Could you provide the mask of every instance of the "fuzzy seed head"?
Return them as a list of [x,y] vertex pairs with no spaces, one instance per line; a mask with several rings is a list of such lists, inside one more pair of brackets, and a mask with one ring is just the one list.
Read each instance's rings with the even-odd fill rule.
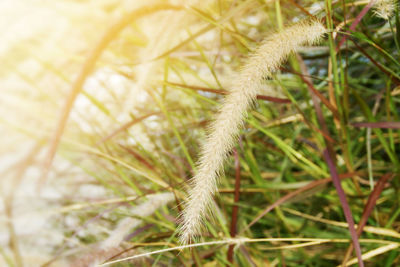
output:
[[273,34],[263,41],[261,44],[249,58],[247,62],[235,77],[233,77],[230,92],[226,97],[215,119],[210,127],[208,136],[202,146],[200,157],[197,164],[197,172],[191,181],[191,185],[188,194],[188,198],[185,204],[185,208],[181,216],[183,221],[180,227],[180,239],[181,243],[186,244],[192,240],[194,236],[199,235],[203,219],[207,215],[213,196],[217,189],[218,178],[222,170],[224,161],[237,140],[239,132],[242,127],[248,109],[254,102],[258,93],[262,87],[262,82],[264,78],[270,78],[288,56],[303,45],[310,45],[319,41],[326,31],[325,27],[318,21],[314,20],[296,24],[278,33]]
[[375,4],[374,5],[374,9],[373,11],[376,16],[384,19],[387,20],[393,15],[396,8],[396,4],[394,0],[377,0]]

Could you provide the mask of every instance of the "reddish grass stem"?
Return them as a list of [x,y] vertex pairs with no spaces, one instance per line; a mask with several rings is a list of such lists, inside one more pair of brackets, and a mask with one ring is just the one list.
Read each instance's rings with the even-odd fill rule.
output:
[[[237,150],[238,149],[233,149],[233,153],[235,161],[235,184],[234,199],[234,203],[238,203],[240,196],[240,183],[241,179],[240,172],[240,163],[239,156]],[[239,208],[238,205],[234,204],[232,210],[232,216],[231,223],[230,234],[232,238],[236,236],[237,228],[237,222],[238,212]],[[231,244],[228,249],[228,253],[227,257],[229,262],[233,263],[233,256],[234,244]]]
[[[345,194],[341,186],[339,175],[338,175],[334,161],[336,157],[336,154],[333,148],[331,143],[325,137],[325,141],[327,149],[325,149],[323,154],[329,168],[332,178],[334,184],[342,206],[345,216],[347,222],[348,222],[350,234],[352,237],[353,243],[356,250],[359,266],[361,267],[365,266],[363,264],[361,250],[356,232],[354,227],[354,223],[350,209],[346,199]],[[317,116],[318,121],[322,129],[322,131],[329,135],[327,126],[324,118],[322,112],[320,104],[320,100],[317,96],[316,92],[319,92],[314,88],[310,78],[302,80],[307,84],[309,89]],[[300,66],[303,72],[307,72],[306,66],[305,66],[300,57]]]
[[[362,10],[357,16],[354,20],[349,29],[350,31],[354,31],[356,27],[361,21],[362,19],[366,14],[372,7],[375,4],[376,0],[371,0]],[[347,39],[348,37],[346,34],[340,41],[338,47],[336,48],[336,52],[338,52],[339,51],[341,47]]]
[[[369,217],[373,210],[376,205],[376,201],[377,201],[386,183],[393,177],[393,173],[387,173],[380,178],[369,197],[366,205],[365,205],[363,213],[360,222],[359,221],[356,233],[357,231],[357,236],[360,237]],[[353,244],[350,244],[346,252],[344,259],[342,263],[342,266],[346,266],[346,264],[352,252],[354,247]]]
[[[168,84],[179,87],[193,90],[200,91],[209,92],[223,95],[227,95],[229,93],[227,90],[221,89],[216,89],[201,87],[189,85],[181,84],[176,83],[168,82]],[[287,104],[292,102],[289,99],[274,97],[262,95],[257,95],[257,99],[262,100],[270,101],[276,103],[283,104]]]
[[[359,46],[355,40],[352,40],[353,43],[358,50],[366,57],[370,60],[372,64],[373,64],[377,67],[384,73],[389,77],[391,78],[393,82],[397,85],[400,85],[400,80],[396,77],[395,77],[379,63],[371,57],[370,53],[366,52],[360,45]],[[378,49],[382,49],[380,48],[379,48],[375,46]]]
[[362,259],[362,255],[361,248],[359,243],[357,234],[355,229],[354,222],[350,208],[348,202],[347,202],[345,193],[341,185],[340,179],[335,165],[327,149],[325,149],[323,153],[325,159],[330,171],[332,179],[333,184],[334,184],[341,203],[342,207],[346,220],[348,224],[349,230],[356,253],[358,261],[359,267],[365,267]]
[[353,123],[352,125],[353,127],[366,128],[372,128],[391,129],[400,129],[400,122],[361,122],[359,123]]

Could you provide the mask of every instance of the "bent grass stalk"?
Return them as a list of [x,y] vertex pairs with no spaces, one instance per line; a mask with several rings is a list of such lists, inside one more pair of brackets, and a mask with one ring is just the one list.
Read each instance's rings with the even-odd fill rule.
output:
[[182,9],[181,7],[168,4],[159,4],[152,6],[146,6],[132,11],[111,26],[104,34],[90,53],[85,62],[79,74],[72,85],[69,94],[66,99],[54,133],[50,141],[49,148],[44,164],[42,177],[38,185],[38,189],[40,189],[41,185],[46,181],[48,172],[51,166],[70,114],[76,99],[80,92],[88,76],[91,74],[95,67],[97,61],[107,47],[116,37],[126,27],[134,20],[156,12],[168,10],[178,10]]
[[[330,239],[308,238],[261,238],[257,239],[241,238],[229,238],[229,239],[185,245],[177,246],[169,245],[173,247],[157,250],[124,258],[106,262],[96,266],[98,267],[107,266],[126,261],[143,257],[147,257],[151,255],[180,250],[187,248],[216,245],[225,245],[227,244],[239,246],[248,243],[275,242],[304,242],[291,245],[286,245],[268,248],[263,250],[275,250],[296,248],[317,245],[327,243],[349,243],[352,241],[348,239]],[[393,250],[399,247],[400,245],[398,242],[376,239],[360,239],[360,243],[381,244],[386,245],[370,251],[364,254],[362,258],[367,259],[382,254],[387,251]],[[354,259],[350,260],[355,263]],[[138,243],[139,246],[142,243]]]
[[272,35],[263,42],[250,57],[247,63],[233,80],[230,92],[225,99],[223,104],[218,114],[210,127],[210,133],[203,144],[198,165],[197,172],[191,182],[191,186],[182,216],[183,221],[180,227],[180,239],[181,243],[186,244],[191,241],[194,236],[198,235],[200,231],[200,227],[210,205],[212,197],[217,188],[217,181],[223,166],[223,163],[228,153],[233,147],[239,131],[243,124],[247,109],[253,104],[260,89],[264,78],[271,77],[273,73],[277,70],[282,62],[287,58],[289,54],[297,50],[301,45],[312,44],[320,40],[323,35],[326,31],[325,27],[317,20],[309,20],[292,26],[278,33]]

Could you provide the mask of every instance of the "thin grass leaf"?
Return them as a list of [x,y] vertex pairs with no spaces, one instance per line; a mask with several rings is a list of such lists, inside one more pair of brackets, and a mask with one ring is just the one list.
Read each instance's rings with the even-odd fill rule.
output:
[[335,186],[337,193],[341,203],[346,220],[348,224],[350,234],[352,238],[353,245],[355,249],[358,261],[360,267],[364,266],[362,256],[361,249],[356,231],[354,227],[354,222],[350,208],[348,203],[346,199],[346,196],[341,185],[340,179],[336,167],[327,150],[324,150],[324,157],[330,170],[332,181]]
[[362,122],[358,123],[352,123],[352,126],[360,128],[372,128],[391,129],[400,129],[400,122]]

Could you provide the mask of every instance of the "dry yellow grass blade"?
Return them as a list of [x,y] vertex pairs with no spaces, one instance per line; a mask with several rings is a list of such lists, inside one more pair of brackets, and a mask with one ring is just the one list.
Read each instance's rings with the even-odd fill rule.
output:
[[[306,214],[305,214],[291,209],[285,208],[281,209],[287,212],[304,218],[323,223],[335,226],[346,228],[348,228],[348,224],[344,222],[339,222],[327,219],[321,218]],[[368,232],[374,234],[392,237],[396,238],[400,238],[400,233],[397,232],[391,229],[382,228],[370,226],[365,226],[363,231]],[[355,226],[357,229],[357,224]]]
[[263,248],[259,250],[266,251],[278,250],[289,249],[293,249],[298,248],[311,246],[318,245],[325,243],[327,243],[330,241],[324,241],[318,240],[316,241],[312,241],[299,244],[289,245],[280,246],[268,248]]
[[[389,244],[372,250],[363,254],[362,255],[362,259],[365,260],[370,259],[374,257],[392,250],[397,249],[400,245],[400,244],[396,243],[391,243]],[[345,266],[349,266],[357,263],[357,258],[353,258],[347,262]],[[343,265],[341,265],[336,266],[339,267]]]
[[[269,242],[273,243],[278,242],[304,242],[306,243],[292,245],[280,246],[270,249],[296,248],[320,244],[325,243],[348,243],[352,241],[349,239],[331,239],[309,238],[261,238],[257,239],[241,238],[232,238],[228,239],[208,242],[204,242],[179,246],[175,246],[171,243],[167,243],[166,246],[170,246],[170,248],[156,250],[111,261],[98,265],[98,267],[103,266],[109,266],[117,263],[139,258],[172,251],[179,251],[188,248],[216,245],[235,245],[239,246],[248,243],[252,243]],[[391,249],[395,245],[399,246],[399,244],[388,241],[372,239],[359,239],[360,243],[367,243],[384,244],[388,245],[384,247],[390,247]],[[158,243],[145,243],[142,245],[156,244]]]

